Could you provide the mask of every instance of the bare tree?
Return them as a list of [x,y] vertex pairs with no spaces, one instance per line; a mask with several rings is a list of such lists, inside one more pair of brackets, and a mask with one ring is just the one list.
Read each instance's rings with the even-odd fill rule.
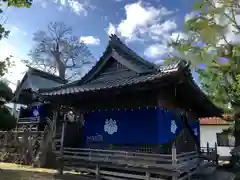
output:
[[84,43],[80,41],[78,37],[72,35],[72,28],[68,26],[61,22],[53,22],[48,25],[48,31],[39,31],[35,33],[33,39],[36,43],[34,47],[30,50],[29,55],[29,60],[23,60],[28,65],[43,70],[47,72],[54,73],[58,72],[58,74],[61,78],[70,79],[82,74],[81,73],[83,66],[88,65],[92,63],[94,59],[91,53],[88,48]]

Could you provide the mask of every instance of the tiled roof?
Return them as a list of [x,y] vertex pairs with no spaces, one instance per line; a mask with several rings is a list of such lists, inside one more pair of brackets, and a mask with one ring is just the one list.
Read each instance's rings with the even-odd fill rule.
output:
[[[88,73],[81,78],[80,80],[59,86],[46,89],[39,89],[38,93],[44,96],[42,97],[58,101],[59,99],[58,95],[62,95],[75,94],[79,95],[84,92],[93,92],[121,87],[131,86],[137,84],[143,84],[156,82],[160,83],[164,79],[171,81],[172,77],[176,79],[186,81],[186,83],[182,82],[179,88],[183,94],[182,102],[189,97],[183,92],[187,91],[194,94],[194,99],[191,99],[186,106],[190,106],[194,109],[199,112],[198,117],[215,116],[222,114],[222,111],[213,104],[195,83],[192,77],[189,66],[189,62],[182,60],[169,65],[156,66],[155,64],[145,60],[125,45],[116,35],[111,35],[106,49],[101,57]],[[114,63],[120,65],[122,66],[115,66]]]
[[38,69],[28,66],[29,67],[29,71],[31,71],[31,73],[37,75],[37,76],[41,76],[48,79],[59,83],[64,84],[68,82],[67,80],[60,77],[56,75],[43,71],[39,69]]
[[149,82],[166,76],[177,72],[181,69],[183,68],[183,63],[186,67],[188,64],[184,61],[179,61],[179,62],[161,67],[160,69],[153,73],[143,74],[136,74],[133,76],[122,78],[104,79],[104,81],[103,82],[93,83],[88,83],[81,85],[76,86],[78,85],[71,86],[65,85],[51,89],[43,89],[39,91],[42,95],[52,96],[53,95],[73,94],[81,92],[94,91],[105,89],[111,89],[109,88],[119,87],[141,83]]
[[[229,125],[232,123],[228,121],[227,121],[220,117],[209,117],[207,118],[201,118],[200,121],[200,125]],[[224,118],[233,116],[231,115],[225,115],[227,114],[223,115]]]

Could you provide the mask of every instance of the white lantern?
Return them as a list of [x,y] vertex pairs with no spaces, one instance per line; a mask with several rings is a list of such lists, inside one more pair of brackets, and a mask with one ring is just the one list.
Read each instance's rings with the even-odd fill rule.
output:
[[75,114],[71,111],[70,110],[67,114],[67,118],[69,122],[74,122],[75,120]]

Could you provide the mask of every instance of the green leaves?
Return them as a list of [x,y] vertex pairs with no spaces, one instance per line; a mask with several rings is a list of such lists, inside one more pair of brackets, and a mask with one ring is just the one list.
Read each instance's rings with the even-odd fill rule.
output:
[[8,5],[9,6],[21,7],[25,7],[29,8],[32,4],[32,0],[3,0],[4,3],[5,1]]
[[10,101],[12,99],[13,95],[11,88],[4,82],[2,81],[0,81],[0,98],[2,99],[3,97],[6,101]]
[[204,10],[205,5],[204,0],[198,0],[196,1],[195,1],[193,6],[193,10],[200,10],[200,11]]
[[240,45],[235,45],[232,50],[232,53],[233,57],[239,57],[240,55]]

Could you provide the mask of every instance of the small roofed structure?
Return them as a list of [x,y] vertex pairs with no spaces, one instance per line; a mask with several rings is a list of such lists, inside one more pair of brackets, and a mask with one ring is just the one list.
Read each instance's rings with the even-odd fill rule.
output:
[[[50,108],[49,110],[50,104],[46,104],[40,107],[39,105],[42,104],[42,99],[37,95],[37,91],[42,88],[50,88],[59,86],[67,83],[68,81],[57,76],[43,71],[35,68],[29,67],[23,78],[17,87],[14,93],[13,98],[11,101],[14,105],[13,114],[15,114],[16,108],[16,104],[24,105],[28,107],[21,106],[20,110],[18,114],[18,118],[17,129],[25,131],[32,131],[43,130],[46,123],[45,119],[47,115],[53,116]],[[41,118],[40,116],[39,111],[41,112]]]
[[32,98],[33,92],[37,92],[39,89],[44,88],[51,88],[59,86],[67,83],[68,81],[57,76],[43,71],[35,68],[29,67],[23,78],[19,84],[16,88],[15,93],[14,91],[14,96],[12,100],[13,103],[28,105],[28,104],[32,104],[33,100]]

